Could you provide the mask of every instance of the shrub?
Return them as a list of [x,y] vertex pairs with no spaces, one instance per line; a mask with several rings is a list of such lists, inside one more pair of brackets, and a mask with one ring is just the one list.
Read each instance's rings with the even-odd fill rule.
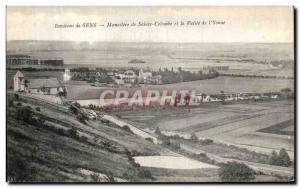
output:
[[213,140],[211,139],[203,139],[205,140],[200,140],[200,143],[204,145],[208,145],[213,143]]
[[79,138],[79,135],[76,128],[73,127],[67,131],[69,136],[73,138],[77,138],[75,139]]
[[112,172],[108,171],[109,172],[105,173],[105,178],[106,182],[115,182],[114,176],[113,176]]
[[288,154],[284,148],[283,148],[279,151],[278,155],[276,151],[272,151],[272,152],[269,158],[269,164],[273,165],[282,166],[290,166],[292,163]]
[[89,139],[85,136],[81,136],[80,139],[80,141],[85,142],[89,141],[87,140]]
[[35,109],[36,111],[40,111],[40,107],[36,107]]
[[161,135],[161,132],[159,128],[160,127],[156,127],[155,132],[156,133],[154,134]]
[[250,168],[246,165],[242,163],[232,162],[227,162],[226,164],[224,163],[221,164],[221,168],[219,170],[219,175],[224,182],[248,182],[255,179],[255,171]]
[[29,123],[31,121],[32,117],[32,110],[29,108],[23,107],[18,109],[17,108],[16,118],[17,120],[21,120],[26,122]]
[[8,160],[7,174],[7,178],[9,182],[31,182],[36,181],[37,172],[38,172],[36,168],[30,163],[25,159],[21,157],[9,157]]
[[69,109],[71,112],[72,113],[76,115],[78,114],[78,109],[75,107],[71,105],[69,108]]
[[148,137],[144,140],[146,140],[153,143],[153,139],[149,137]]
[[89,119],[83,114],[79,113],[77,116],[78,121],[84,124],[86,124],[86,121]]
[[19,95],[15,93],[14,96],[15,100],[19,100]]
[[7,105],[9,106],[7,107],[14,106],[13,100],[11,99],[9,99]]
[[22,103],[18,102],[17,105],[18,106],[22,106]]
[[122,129],[132,134],[134,134],[129,127],[129,126],[126,125],[122,127]]
[[90,177],[92,180],[92,182],[101,182],[101,179],[98,174],[94,173],[92,173],[91,172]]
[[198,141],[198,138],[195,133],[192,133],[190,139],[193,141]]
[[154,180],[154,178],[151,173],[150,171],[140,167],[138,170],[138,176],[141,178],[145,178]]

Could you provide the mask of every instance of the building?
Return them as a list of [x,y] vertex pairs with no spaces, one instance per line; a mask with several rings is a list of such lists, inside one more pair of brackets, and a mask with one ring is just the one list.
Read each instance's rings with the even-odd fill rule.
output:
[[71,78],[71,74],[69,69],[65,69],[65,71],[63,77],[63,78],[65,82],[70,80]]
[[38,59],[34,59],[32,58],[28,55],[17,54],[15,55],[7,55],[6,59],[7,65],[37,65],[38,63]]
[[139,83],[149,83],[151,78],[152,78],[152,73],[149,69],[147,70],[140,69],[139,72],[139,74],[138,79]]
[[45,78],[41,79],[28,79],[28,81],[26,85],[25,84],[26,92],[31,93],[51,95],[56,95],[60,93],[64,92],[64,88],[61,84],[57,79],[58,78]]
[[18,54],[10,54],[12,55],[7,55],[6,58],[7,65],[12,65],[10,66],[17,65],[44,65],[59,66],[63,66],[64,64],[64,63],[63,59],[53,58],[55,59],[44,58],[46,59],[40,59],[34,58],[28,55]]
[[14,77],[14,91],[21,91],[29,93],[37,94],[50,95],[57,95],[65,92],[65,87],[59,82],[57,78],[51,78],[31,79],[25,79],[24,75],[22,72],[18,71],[17,72]]
[[133,70],[126,70],[123,74],[123,78],[121,78],[125,81],[123,82],[130,83],[134,83],[136,81],[137,77],[137,76]]
[[19,71],[18,70],[14,77],[14,91],[24,91],[25,89],[25,81],[23,73]]

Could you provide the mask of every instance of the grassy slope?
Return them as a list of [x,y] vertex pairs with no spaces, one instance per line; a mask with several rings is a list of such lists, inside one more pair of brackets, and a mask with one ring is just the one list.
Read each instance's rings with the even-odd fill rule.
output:
[[[41,112],[34,112],[35,116],[45,119],[45,124],[69,130],[72,126],[77,128],[79,135],[87,137],[87,141],[85,142],[66,136],[59,134],[54,131],[46,129],[41,126],[35,126],[16,119],[16,111],[19,107],[15,101],[14,105],[7,108],[7,139],[8,175],[14,172],[17,164],[22,167],[25,165],[26,169],[30,170],[35,169],[36,173],[29,172],[28,174],[35,174],[35,177],[29,179],[35,181],[89,181],[89,178],[80,173],[80,169],[85,169],[96,172],[103,173],[111,172],[116,177],[127,179],[123,177],[123,173],[134,172],[133,167],[129,162],[124,150],[135,151],[143,155],[158,155],[167,151],[163,147],[157,146],[130,133],[117,127],[102,124],[98,121],[90,121],[85,125],[77,121],[75,116],[71,114],[61,114],[61,112],[50,109],[45,106],[40,106]],[[37,106],[23,99],[22,106],[30,105],[33,109]],[[104,147],[104,143],[109,143],[108,149]],[[141,181],[147,181],[147,179],[140,178]]]

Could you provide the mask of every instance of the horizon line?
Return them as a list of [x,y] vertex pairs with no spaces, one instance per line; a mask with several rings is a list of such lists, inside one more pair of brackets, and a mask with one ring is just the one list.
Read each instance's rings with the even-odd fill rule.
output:
[[205,44],[222,43],[248,43],[265,44],[272,44],[276,43],[281,44],[293,44],[294,42],[257,42],[253,41],[249,42],[244,41],[238,42],[170,42],[160,41],[162,42],[156,41],[86,41],[66,40],[42,40],[24,39],[20,39],[16,40],[6,40],[6,42],[23,41],[33,41],[50,42],[79,42],[96,43],[100,42],[103,43],[170,43],[175,44],[173,43],[182,44],[188,44],[201,43]]

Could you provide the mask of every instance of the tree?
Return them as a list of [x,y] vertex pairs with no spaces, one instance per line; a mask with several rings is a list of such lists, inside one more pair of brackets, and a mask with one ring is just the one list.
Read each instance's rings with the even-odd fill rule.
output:
[[198,141],[198,138],[195,133],[192,133],[190,139],[193,141]]
[[76,115],[78,114],[78,109],[72,105],[69,107],[69,109],[71,112],[72,113]]
[[290,159],[289,155],[288,154],[284,148],[282,148],[279,152],[278,154],[274,149],[272,152],[270,157],[269,158],[269,162],[271,165],[284,166],[290,166],[292,162]]
[[76,128],[74,127],[72,127],[72,128],[68,130],[68,135],[69,133],[70,137],[75,138],[79,138],[79,135]]
[[182,72],[182,68],[180,67],[178,67],[178,72]]
[[17,111],[16,115],[16,119],[21,120],[26,122],[30,122],[30,121],[32,118],[32,113],[33,113],[31,109],[26,107],[21,107],[23,108],[19,108]]
[[156,133],[154,134],[161,135],[161,132],[159,128],[160,127],[156,127],[155,132]]
[[15,100],[19,100],[19,96],[16,92],[14,95]]
[[248,182],[255,179],[255,171],[250,168],[246,165],[242,163],[232,162],[228,162],[225,164],[226,163],[221,164],[221,168],[219,170],[219,175],[224,182]]
[[278,158],[277,154],[275,150],[273,150],[270,157],[269,158],[269,163],[274,165],[277,164],[277,158]]
[[279,153],[278,158],[279,165],[284,166],[290,166],[291,162],[290,158],[288,154],[284,148],[282,148]]

